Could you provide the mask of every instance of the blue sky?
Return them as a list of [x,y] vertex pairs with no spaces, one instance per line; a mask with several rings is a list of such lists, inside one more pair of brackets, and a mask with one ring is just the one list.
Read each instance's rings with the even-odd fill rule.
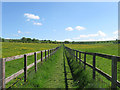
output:
[[19,3],[11,2],[3,2],[2,5],[2,37],[5,38],[16,38],[18,39],[23,37],[36,38],[41,40],[42,39],[64,41],[64,40],[75,41],[94,41],[109,40],[113,40],[117,39],[118,27],[118,3],[116,2],[74,2],[76,3],[70,2],[55,2],[57,3],[51,2],[34,2],[36,3],[30,2],[22,2],[17,2]]

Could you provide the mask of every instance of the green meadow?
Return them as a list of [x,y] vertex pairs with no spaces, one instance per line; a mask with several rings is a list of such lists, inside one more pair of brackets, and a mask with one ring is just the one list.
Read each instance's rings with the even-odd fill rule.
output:
[[[65,87],[72,88],[96,88],[100,87],[105,88],[110,88],[111,84],[112,83],[98,73],[96,73],[96,79],[94,82],[92,79],[92,69],[88,67],[87,66],[85,72],[83,69],[83,64],[79,65],[79,63],[74,61],[76,60],[75,59],[71,57],[67,51],[65,49],[64,51],[63,45],[52,57],[42,64],[40,63],[38,63],[38,70],[36,74],[34,71],[34,67],[33,67],[29,70],[33,70],[32,72],[28,74],[27,81],[25,84],[23,80],[24,79],[20,80],[18,79],[24,75],[22,74],[8,83],[7,85],[6,83],[6,87],[8,87],[13,84],[16,80],[19,80],[19,82],[12,87],[14,88],[67,88]],[[2,43],[2,55],[4,58],[27,53],[34,52],[42,50],[55,48],[56,47],[61,45],[59,44],[51,44],[31,43],[10,43],[4,42],[6,43]],[[81,51],[107,54],[111,55],[115,55],[118,56],[118,45],[116,44],[65,44],[67,47]],[[22,58],[20,59],[7,62],[6,63],[6,77],[7,77],[20,70],[23,69],[24,61],[23,63],[24,59]],[[110,75],[111,75],[111,67],[112,61],[109,59],[105,59],[97,56],[96,59],[96,67],[100,69],[106,73]],[[27,65],[28,65],[34,62],[34,56],[32,55],[33,56],[28,56],[27,61]],[[90,55],[87,55],[87,60],[86,58],[87,63],[92,64],[92,58],[94,58]],[[119,69],[120,63],[118,63],[118,78],[117,78],[120,82],[120,67]],[[40,59],[42,55],[38,54],[37,54],[37,58]],[[84,56],[82,53],[82,60],[84,60]],[[77,83],[80,81],[81,81],[81,83]],[[44,52],[43,55],[44,57]],[[65,53],[66,51],[66,55]]]
[[[14,43],[2,42],[2,57],[4,58],[13,56],[20,55],[24,54],[38,51],[51,49],[56,47],[60,45],[58,44],[49,44],[33,43]],[[10,76],[15,73],[22,69],[23,69],[24,65],[24,58],[19,58],[21,59],[18,59],[6,62],[5,65],[5,69],[6,67],[5,72],[5,77],[8,78],[6,77]],[[28,65],[34,62],[34,56],[32,55],[30,56],[28,56],[27,59],[27,65]],[[40,59],[41,58],[41,54],[39,54],[41,53],[37,54],[37,59]],[[45,53],[43,53],[43,58],[45,55]]]
[[44,88],[82,88],[80,89],[87,88],[100,88],[103,84],[100,83],[96,81],[92,80],[93,79],[88,77],[90,76],[89,73],[86,71],[84,71],[83,65],[81,65],[73,58],[70,55],[64,48],[65,47],[61,47],[57,52],[48,59],[41,64],[38,64],[38,69],[36,73],[34,70],[30,73],[28,74],[27,81],[28,82],[24,83],[24,79],[20,80],[17,84],[12,87],[13,88]]
[[[86,52],[90,52],[99,53],[111,55],[119,56],[118,50],[119,50],[118,44],[109,44],[105,43],[107,44],[68,44],[64,45],[66,46],[73,49]],[[112,66],[112,61],[111,59],[107,59],[100,57],[97,56],[96,59],[96,67],[100,69],[111,76],[112,69],[111,64]],[[104,83],[106,87],[109,87],[111,83],[110,81],[109,81],[101,75],[99,73],[95,73],[97,74],[96,76],[97,80],[98,80]],[[92,65],[93,61],[93,56],[91,55],[86,55],[86,62]],[[120,62],[118,62],[117,65],[117,78],[120,82]],[[90,73],[91,73],[91,78],[92,76],[92,69],[88,67],[87,68]],[[82,60],[84,60],[84,56],[82,53]]]

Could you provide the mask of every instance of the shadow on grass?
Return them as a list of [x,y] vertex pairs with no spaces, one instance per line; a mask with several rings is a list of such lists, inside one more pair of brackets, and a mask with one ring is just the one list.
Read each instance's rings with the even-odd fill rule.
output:
[[90,76],[88,71],[84,70],[83,64],[78,63],[80,62],[75,62],[77,61],[73,58],[75,57],[72,57],[66,50],[65,54],[68,62],[68,66],[69,65],[73,80],[74,84],[75,87],[83,89],[84,88],[100,88],[98,83],[95,83],[97,82],[93,80]]

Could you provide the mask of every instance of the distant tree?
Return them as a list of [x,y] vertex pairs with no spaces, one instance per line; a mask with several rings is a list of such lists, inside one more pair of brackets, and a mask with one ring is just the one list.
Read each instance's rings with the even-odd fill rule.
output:
[[29,43],[32,42],[31,38],[27,38],[27,42]]
[[68,41],[64,41],[65,44],[68,44],[70,42]]
[[27,39],[24,37],[22,37],[21,40],[23,43],[27,42]]
[[2,42],[6,41],[4,40],[6,39],[2,38]]

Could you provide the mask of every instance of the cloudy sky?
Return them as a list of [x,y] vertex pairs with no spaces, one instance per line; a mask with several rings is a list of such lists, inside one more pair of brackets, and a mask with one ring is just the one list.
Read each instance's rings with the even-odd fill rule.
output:
[[113,40],[117,39],[118,29],[118,3],[116,2],[73,2],[55,2],[57,3],[51,2],[36,2],[32,3],[28,2],[3,2],[2,7],[2,37],[5,38],[16,38],[18,39],[24,37],[22,36],[27,37],[41,39],[64,41],[64,40],[75,41],[94,41],[99,40],[97,41],[106,40]]

